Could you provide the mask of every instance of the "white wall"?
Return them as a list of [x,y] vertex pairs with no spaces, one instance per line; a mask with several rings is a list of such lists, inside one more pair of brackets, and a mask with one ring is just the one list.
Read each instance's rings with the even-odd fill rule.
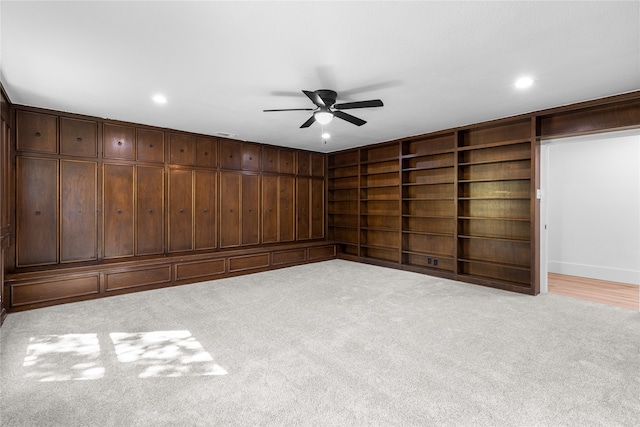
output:
[[544,141],[548,146],[548,155],[546,189],[544,196],[547,210],[549,272],[573,275],[640,285],[640,130],[629,131]]

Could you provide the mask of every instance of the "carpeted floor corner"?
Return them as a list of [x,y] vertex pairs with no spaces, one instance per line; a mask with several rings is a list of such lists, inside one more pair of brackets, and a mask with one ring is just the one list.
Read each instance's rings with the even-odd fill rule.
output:
[[0,329],[0,425],[5,426],[249,426],[427,426],[635,426],[640,418],[640,312],[553,295],[527,296],[412,273],[338,260],[333,260],[256,274],[11,314]]

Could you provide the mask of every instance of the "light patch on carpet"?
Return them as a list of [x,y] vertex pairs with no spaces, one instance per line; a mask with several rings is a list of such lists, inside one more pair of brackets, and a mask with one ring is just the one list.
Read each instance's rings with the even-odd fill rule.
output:
[[212,357],[192,335],[189,331],[155,331],[151,332],[127,333],[109,333],[113,342],[118,360],[122,363],[130,364],[140,368],[139,378],[217,375],[227,375],[226,371],[214,362]]
[[105,370],[100,361],[100,347],[97,334],[67,334],[63,335],[46,335],[30,337],[27,353],[24,359],[23,366],[26,370],[25,378],[36,379],[41,382],[79,380],[91,380],[100,379],[104,376]]

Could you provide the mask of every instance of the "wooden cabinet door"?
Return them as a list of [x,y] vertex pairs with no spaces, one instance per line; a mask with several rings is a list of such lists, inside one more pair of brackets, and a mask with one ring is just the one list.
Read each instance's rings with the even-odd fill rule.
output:
[[47,153],[57,153],[57,139],[58,133],[57,120],[56,116],[21,111],[17,111],[16,116],[16,138],[18,151],[27,151]]
[[61,245],[60,262],[84,261],[97,259],[97,173],[98,169],[96,162],[61,160],[60,168],[61,180]]
[[126,126],[113,125],[109,124],[103,124],[103,154],[104,158],[113,159],[134,160],[134,141],[135,135],[134,128]]
[[242,146],[241,142],[234,141],[228,140],[220,140],[220,167],[224,169],[241,169],[242,165]]
[[296,221],[297,239],[301,240],[310,239],[310,216],[309,212],[310,206],[310,178],[298,177],[296,180]]
[[278,209],[279,213],[279,242],[295,241],[295,178],[292,176],[279,176],[279,205]]
[[201,137],[199,135],[196,139],[196,165],[202,167],[213,168],[217,167],[217,140],[214,138]]
[[217,227],[216,214],[217,184],[217,172],[210,171],[199,170],[195,172],[195,202],[194,219],[195,249],[212,249],[217,247],[217,238],[216,231]]
[[196,146],[196,136],[189,134],[177,134],[171,133],[169,137],[169,155],[171,164],[182,165],[188,165],[190,166],[195,164]]
[[311,224],[310,237],[313,239],[324,237],[324,179],[313,178],[311,181]]
[[260,171],[260,155],[261,149],[259,144],[244,142],[246,143],[242,143],[242,169],[248,171]]
[[279,241],[278,225],[279,219],[278,204],[279,206],[278,176],[274,175],[263,175],[262,180],[262,243],[273,243]]
[[229,172],[221,172],[220,179],[221,179],[220,192],[220,247],[231,247],[240,245],[240,196],[242,177],[241,173]]
[[311,153],[311,175],[315,177],[324,177],[325,174],[324,169],[324,165],[325,155],[321,153]]
[[159,166],[136,166],[136,200],[137,208],[136,225],[136,255],[162,254],[164,251],[164,168]]
[[311,153],[302,151],[297,151],[297,175],[310,176],[311,174]]
[[36,265],[55,264],[58,260],[58,161],[54,159],[40,159],[24,157],[17,157],[16,162],[16,236],[17,256],[16,263],[18,267]]
[[146,162],[163,163],[164,161],[164,132],[155,130],[138,128],[136,131],[136,146],[137,160]]
[[260,176],[246,174],[242,176],[242,187],[241,191],[242,197],[242,211],[241,215],[242,221],[242,245],[259,244],[260,202],[259,196],[260,184]]
[[134,167],[129,165],[104,164],[103,169],[103,247],[103,258],[109,258],[125,257],[134,255]]
[[193,171],[188,169],[170,169],[169,176],[169,252],[188,251],[193,249],[193,176]]
[[97,123],[94,121],[81,120],[62,117],[60,119],[60,154],[67,155],[89,157],[97,157]]
[[283,174],[294,174],[295,170],[294,169],[294,151],[287,149],[279,149],[279,172]]
[[279,149],[276,147],[267,146],[263,146],[262,151],[262,171],[275,173],[279,172]]

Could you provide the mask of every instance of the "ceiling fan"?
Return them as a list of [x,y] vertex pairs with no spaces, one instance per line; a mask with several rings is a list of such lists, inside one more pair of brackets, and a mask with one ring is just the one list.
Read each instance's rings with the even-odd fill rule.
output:
[[316,121],[323,125],[329,123],[335,116],[358,126],[365,125],[366,121],[345,112],[341,110],[362,108],[379,107],[383,107],[383,103],[380,99],[375,100],[361,101],[336,104],[337,93],[332,90],[322,89],[314,91],[302,91],[318,108],[279,109],[262,110],[266,112],[295,111],[314,111],[313,115],[304,123],[299,128],[306,128],[312,125]]

